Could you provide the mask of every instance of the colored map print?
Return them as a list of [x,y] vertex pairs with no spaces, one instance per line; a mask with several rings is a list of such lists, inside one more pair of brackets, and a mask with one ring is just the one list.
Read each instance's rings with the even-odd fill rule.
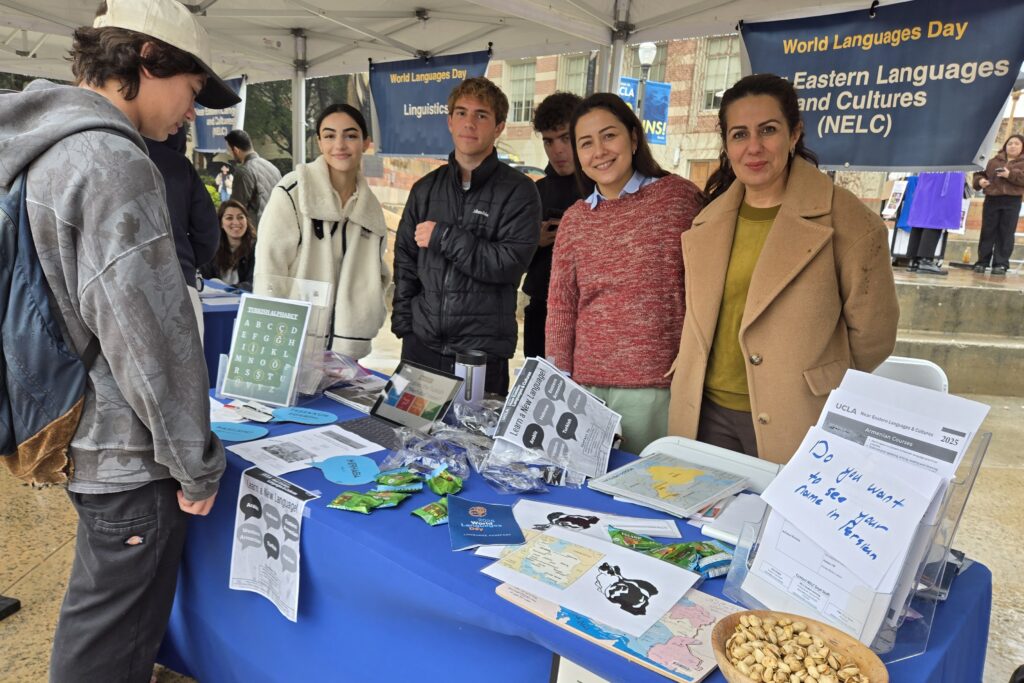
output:
[[677,459],[661,454],[654,454],[645,459],[645,466],[622,471],[620,475],[611,483],[635,496],[660,499],[680,508],[691,508],[707,501],[708,498],[720,493],[722,489],[736,483],[739,478],[720,471],[682,466]]
[[502,558],[500,562],[502,566],[558,589],[565,590],[605,557],[602,553],[545,534],[541,534]]
[[710,639],[713,624],[720,618],[741,608],[691,589],[672,610],[641,636],[637,638],[609,628],[578,613],[563,608],[559,609],[557,617],[568,629],[578,631],[598,641],[610,641],[610,646],[627,656],[641,660],[673,674],[676,680],[698,681],[716,667]]

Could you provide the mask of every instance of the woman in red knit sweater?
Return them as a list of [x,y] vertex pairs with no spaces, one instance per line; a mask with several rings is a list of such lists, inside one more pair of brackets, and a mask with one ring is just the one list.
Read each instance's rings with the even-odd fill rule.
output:
[[651,441],[666,434],[670,379],[668,374],[676,352],[684,315],[683,266],[678,240],[703,206],[703,196],[694,183],[662,170],[650,153],[639,119],[618,96],[600,92],[584,100],[575,111],[569,129],[574,148],[577,179],[590,178],[596,185],[594,192],[568,209],[562,218],[555,243],[549,292],[545,347],[552,361],[604,400],[622,416],[623,447],[638,452]]

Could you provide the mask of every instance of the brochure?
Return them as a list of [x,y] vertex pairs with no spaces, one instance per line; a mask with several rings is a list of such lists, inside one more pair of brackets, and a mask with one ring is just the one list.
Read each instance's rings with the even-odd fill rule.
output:
[[475,548],[482,545],[518,545],[524,543],[525,537],[513,514],[512,506],[472,501],[453,495],[448,495],[449,530],[452,550],[457,551]]
[[377,399],[386,386],[386,381],[374,375],[369,375],[345,381],[328,388],[324,393],[326,397],[364,413],[369,414]]
[[518,450],[537,449],[559,461],[567,457],[567,469],[588,477],[596,477],[606,473],[612,443],[622,417],[610,409],[552,365],[539,358],[528,358],[524,364],[509,393],[495,432],[495,452],[504,449]]

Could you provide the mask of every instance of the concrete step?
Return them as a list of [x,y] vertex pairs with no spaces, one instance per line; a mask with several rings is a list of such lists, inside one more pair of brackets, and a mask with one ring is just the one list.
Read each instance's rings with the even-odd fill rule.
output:
[[942,367],[948,376],[950,393],[960,394],[971,393],[995,394],[1010,396],[1024,396],[1024,338],[1011,338],[989,335],[937,332],[900,331],[894,354],[929,360]]
[[[973,263],[977,258],[980,235],[979,231],[968,231],[964,235],[950,234],[947,239],[947,244],[945,254],[947,261],[956,262],[962,261],[965,250],[969,250],[969,262]],[[1024,260],[1024,233],[1016,233],[1015,247],[1010,259],[1019,260]]]
[[1004,336],[1024,339],[1024,277],[1013,273],[1003,276],[981,275],[967,269],[950,268],[949,276],[920,275],[908,273],[898,268],[894,271],[901,312],[899,327],[901,331],[939,332],[946,334],[974,334]]

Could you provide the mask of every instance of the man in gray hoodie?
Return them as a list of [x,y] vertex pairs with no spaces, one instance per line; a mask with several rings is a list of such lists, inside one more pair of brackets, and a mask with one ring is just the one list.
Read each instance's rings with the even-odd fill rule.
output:
[[80,353],[95,336],[101,349],[90,371],[82,416],[70,446],[69,496],[79,515],[74,562],[54,641],[50,681],[148,681],[169,616],[188,515],[206,515],[212,507],[225,464],[222,446],[210,432],[206,369],[198,332],[171,236],[163,179],[147,155],[142,135],[160,141],[194,118],[194,102],[218,108],[236,103],[238,97],[211,71],[206,33],[192,14],[175,0],[109,0],[102,4],[93,26],[75,31],[71,59],[76,88],[35,80],[22,93],[0,94],[0,186],[9,187],[17,175],[26,173],[28,219],[38,255],[69,345]]

